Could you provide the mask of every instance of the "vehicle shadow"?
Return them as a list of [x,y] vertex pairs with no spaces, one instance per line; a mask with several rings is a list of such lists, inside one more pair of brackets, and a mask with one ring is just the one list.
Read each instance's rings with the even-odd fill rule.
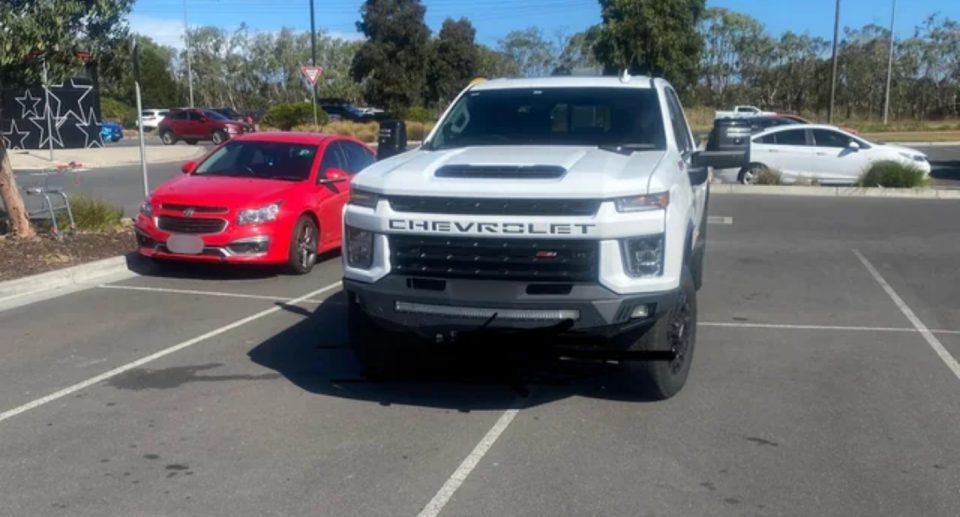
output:
[[931,169],[930,177],[939,180],[960,181],[960,160],[931,160]]
[[[229,264],[167,260],[153,260],[134,252],[127,254],[127,266],[129,270],[142,276],[207,281],[244,280],[253,280],[266,279],[288,275],[281,266],[273,265],[261,265]],[[317,266],[333,261],[339,261],[340,251],[336,250],[320,255],[317,260]]]
[[637,402],[651,401],[646,394],[633,392],[622,385],[620,371],[615,365],[564,360],[542,360],[494,354],[462,355],[439,349],[437,354],[423,358],[416,370],[401,378],[372,381],[364,378],[347,343],[347,302],[342,290],[313,309],[277,303],[286,310],[304,317],[301,321],[256,346],[247,353],[255,363],[275,371],[303,390],[314,394],[374,402],[384,405],[409,405],[462,411],[511,409],[519,406],[530,407],[574,396]]

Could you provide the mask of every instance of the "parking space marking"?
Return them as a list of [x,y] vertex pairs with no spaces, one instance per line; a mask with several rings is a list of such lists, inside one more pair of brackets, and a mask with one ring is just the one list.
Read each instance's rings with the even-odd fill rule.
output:
[[[711,327],[739,328],[774,329],[789,330],[810,330],[855,331],[882,332],[899,332],[914,333],[919,332],[914,328],[878,327],[858,326],[804,325],[780,324],[743,323],[739,322],[698,322],[698,326]],[[934,334],[956,335],[960,335],[960,330],[931,330],[928,331]]]
[[904,315],[951,370],[958,379],[960,379],[960,363],[951,355],[937,338],[916,315],[888,283],[874,266],[856,249],[852,249],[853,252]]
[[717,216],[708,216],[707,220],[708,224],[714,224],[733,225],[733,217]]
[[[206,333],[109,371],[46,396],[0,414],[0,422],[1,422],[106,380],[173,353],[262,318],[282,310],[283,306],[275,306]],[[309,293],[301,297],[290,300],[289,304],[295,304],[341,287],[340,281]]]
[[511,423],[520,409],[510,409],[503,414],[451,476],[427,505],[419,514],[418,517],[436,517],[452,497],[463,482],[479,463],[483,457]]
[[[213,291],[193,290],[164,288],[137,286],[132,286],[109,284],[101,284],[96,287],[103,289],[128,290],[166,293],[177,294],[187,294],[209,296],[268,300],[271,301],[279,301],[287,303],[291,303],[293,299],[286,297],[223,292]],[[297,302],[318,304],[323,303],[324,300],[304,299]]]

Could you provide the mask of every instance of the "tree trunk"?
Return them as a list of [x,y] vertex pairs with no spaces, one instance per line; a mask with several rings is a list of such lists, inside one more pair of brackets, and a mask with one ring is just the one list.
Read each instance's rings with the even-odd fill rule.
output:
[[30,224],[22,197],[16,185],[11,163],[8,156],[2,139],[0,139],[0,196],[6,209],[11,232],[15,237],[28,238],[36,236]]

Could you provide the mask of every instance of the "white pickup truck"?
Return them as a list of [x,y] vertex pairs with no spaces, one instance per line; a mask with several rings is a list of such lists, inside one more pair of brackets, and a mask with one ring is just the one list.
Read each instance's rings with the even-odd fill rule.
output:
[[[485,354],[547,342],[557,355],[619,362],[628,388],[640,389],[646,397],[665,399],[679,392],[688,377],[696,340],[697,292],[702,282],[709,192],[708,167],[738,167],[747,154],[698,151],[676,92],[664,79],[624,77],[560,77],[492,80],[473,83],[462,92],[419,147],[406,152],[405,130],[398,121],[381,124],[381,160],[354,176],[343,218],[343,284],[348,300],[349,343],[366,376],[386,376],[410,366],[419,369],[433,357],[470,348]],[[399,136],[394,154],[384,143],[392,136]]]
[[734,110],[730,111],[715,111],[715,119],[766,116],[777,115],[777,112],[763,111],[756,107],[752,106],[735,106]]

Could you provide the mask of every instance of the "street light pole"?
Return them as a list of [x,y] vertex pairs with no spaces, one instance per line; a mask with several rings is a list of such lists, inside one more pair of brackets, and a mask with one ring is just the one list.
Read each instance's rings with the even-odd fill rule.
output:
[[192,109],[194,105],[193,78],[192,73],[191,52],[191,48],[189,40],[189,31],[187,17],[187,0],[183,0],[184,22],[184,41],[186,46],[188,74],[189,94],[189,105]]
[[[311,42],[311,66],[317,67],[316,37],[315,20],[315,13],[314,0],[309,0],[310,12]],[[317,91],[316,82],[311,86],[313,101],[313,108],[314,126],[318,126],[318,118],[316,105]]]
[[894,28],[895,22],[896,0],[892,0],[892,5],[890,31],[889,53],[888,60],[888,66],[886,82],[886,87],[884,107],[883,120],[884,125],[888,125],[888,117],[890,100],[892,76],[892,68],[894,49]]
[[836,0],[835,24],[834,29],[832,57],[831,91],[830,96],[828,116],[828,124],[832,124],[834,116],[835,102],[836,84],[838,65],[838,50],[837,52],[840,18],[840,10],[841,0]]

